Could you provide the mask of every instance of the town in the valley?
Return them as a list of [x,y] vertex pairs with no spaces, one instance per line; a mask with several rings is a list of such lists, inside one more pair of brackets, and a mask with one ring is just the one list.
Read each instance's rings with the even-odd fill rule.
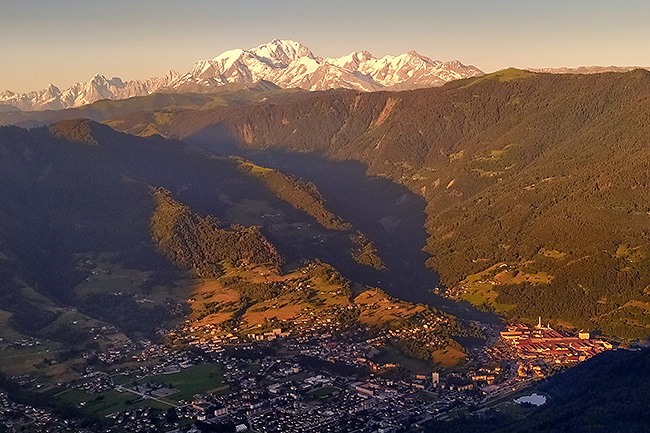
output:
[[[92,350],[80,355],[88,360],[80,379],[59,386],[56,398],[70,406],[68,411],[37,408],[26,398],[0,394],[0,423],[17,431],[24,426],[47,432],[87,431],[82,415],[90,413],[101,416],[105,431],[156,432],[244,431],[259,432],[379,432],[416,431],[427,421],[452,417],[458,411],[480,412],[522,394],[534,382],[554,372],[585,360],[600,352],[616,348],[614,344],[585,332],[575,335],[543,325],[540,318],[538,325],[510,324],[505,330],[484,328],[489,344],[471,350],[465,362],[451,369],[432,364],[428,370],[377,359],[378,349],[391,339],[390,331],[374,332],[371,336],[365,329],[307,329],[296,333],[277,328],[248,341],[232,338],[212,337],[210,333],[197,334],[189,325],[175,330],[175,337],[184,332],[185,344],[180,350],[146,340],[133,341],[108,325],[94,330],[97,338],[112,338],[112,344],[102,351]],[[16,395],[31,395],[55,385],[24,375],[10,378],[27,391]],[[1,350],[22,345],[37,348],[45,342],[32,338],[12,343],[0,342]]]

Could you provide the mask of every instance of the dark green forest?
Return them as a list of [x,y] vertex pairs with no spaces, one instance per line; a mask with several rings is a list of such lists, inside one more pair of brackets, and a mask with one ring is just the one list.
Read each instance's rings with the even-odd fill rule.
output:
[[236,267],[243,262],[249,264],[267,264],[278,269],[282,259],[271,243],[263,236],[258,227],[247,227],[239,225],[226,226],[214,217],[196,215],[187,207],[174,200],[167,190],[158,189],[152,192],[157,205],[150,222],[154,240],[158,246],[173,262],[186,269],[192,269],[201,278],[215,278],[221,274],[220,262],[225,261]]

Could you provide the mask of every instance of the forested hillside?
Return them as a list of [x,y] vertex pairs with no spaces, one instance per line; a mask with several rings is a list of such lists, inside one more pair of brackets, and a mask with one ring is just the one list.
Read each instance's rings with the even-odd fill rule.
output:
[[[178,112],[159,127],[161,133],[215,149],[236,145],[249,150],[277,148],[292,152],[317,152],[333,159],[354,159],[367,164],[369,174],[388,177],[426,198],[429,265],[439,273],[452,295],[515,317],[531,320],[539,315],[564,324],[602,330],[608,334],[644,339],[650,335],[650,265],[648,241],[650,134],[650,73],[644,70],[588,75],[554,75],[507,69],[487,76],[454,82],[440,88],[394,93],[382,92],[366,94],[338,91],[278,98],[270,102],[235,108]],[[118,119],[121,128],[136,132],[140,117]]]
[[254,164],[243,161],[240,166],[243,171],[252,175],[260,179],[273,194],[312,216],[325,228],[333,230],[351,230],[352,226],[341,219],[326,208],[323,198],[316,186],[310,183],[304,182],[297,178],[285,174],[278,171],[258,166]]
[[258,227],[247,227],[236,225],[228,227],[212,216],[199,216],[192,213],[191,209],[174,200],[168,190],[158,189],[152,192],[157,205],[151,220],[153,238],[158,246],[173,262],[186,269],[192,269],[202,278],[213,278],[220,275],[221,262],[225,261],[235,266],[242,262],[260,264],[267,264],[278,268],[281,262],[281,257],[275,249],[261,233]]
[[[261,264],[278,268],[283,258],[272,242],[278,241],[282,253],[294,261],[322,258],[348,266],[356,266],[352,256],[359,247],[350,236],[354,233],[322,227],[315,219],[322,213],[335,222],[341,219],[325,208],[323,202],[305,202],[299,207],[294,204],[292,187],[299,198],[307,194],[297,182],[286,182],[280,194],[255,175],[242,168],[246,161],[213,157],[179,142],[156,137],[142,138],[119,133],[106,126],[85,120],[73,120],[27,131],[17,127],[0,127],[0,221],[0,312],[19,332],[57,339],[68,332],[59,325],[76,313],[72,307],[88,315],[116,323],[127,331],[151,333],[170,317],[164,296],[161,303],[151,307],[136,303],[123,286],[99,292],[93,277],[115,272],[134,276],[123,280],[145,291],[161,285],[172,291],[174,279],[186,274],[204,277],[218,276],[222,265]],[[319,191],[312,185],[310,194],[318,198]],[[282,179],[289,178],[274,171]]]

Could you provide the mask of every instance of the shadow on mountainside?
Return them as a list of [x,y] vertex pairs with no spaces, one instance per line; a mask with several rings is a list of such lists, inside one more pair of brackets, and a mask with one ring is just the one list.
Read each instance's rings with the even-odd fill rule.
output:
[[185,139],[187,143],[204,148],[221,156],[236,155],[260,165],[279,170],[315,184],[326,199],[328,208],[368,236],[373,242],[388,269],[381,273],[358,266],[350,267],[343,263],[332,263],[349,278],[362,284],[380,287],[392,296],[411,302],[422,302],[463,319],[491,323],[499,321],[495,315],[477,310],[466,302],[458,303],[435,294],[433,289],[440,284],[437,274],[424,265],[428,256],[422,249],[426,245],[427,234],[424,226],[426,219],[424,198],[386,178],[366,175],[366,165],[356,161],[335,161],[314,153],[290,153],[275,149],[252,151],[241,148],[229,137],[219,125],[212,125]]

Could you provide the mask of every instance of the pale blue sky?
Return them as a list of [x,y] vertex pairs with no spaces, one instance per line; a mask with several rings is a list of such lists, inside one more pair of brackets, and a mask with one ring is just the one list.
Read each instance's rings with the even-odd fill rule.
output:
[[650,65],[650,0],[603,1],[599,0],[488,1],[336,0],[318,2],[305,0],[240,0],[236,1],[182,0],[111,1],[79,0],[0,0],[0,90],[29,91],[43,88],[50,82],[63,89],[78,81],[86,81],[95,73],[132,79],[164,74],[169,68],[185,73],[196,60],[211,58],[228,49],[253,47],[276,38],[297,40],[310,47],[319,56],[341,56],[353,51],[367,50],[378,56],[403,53],[413,49],[434,59],[447,60],[456,59],[489,72],[508,67],[548,67],[594,65]]

